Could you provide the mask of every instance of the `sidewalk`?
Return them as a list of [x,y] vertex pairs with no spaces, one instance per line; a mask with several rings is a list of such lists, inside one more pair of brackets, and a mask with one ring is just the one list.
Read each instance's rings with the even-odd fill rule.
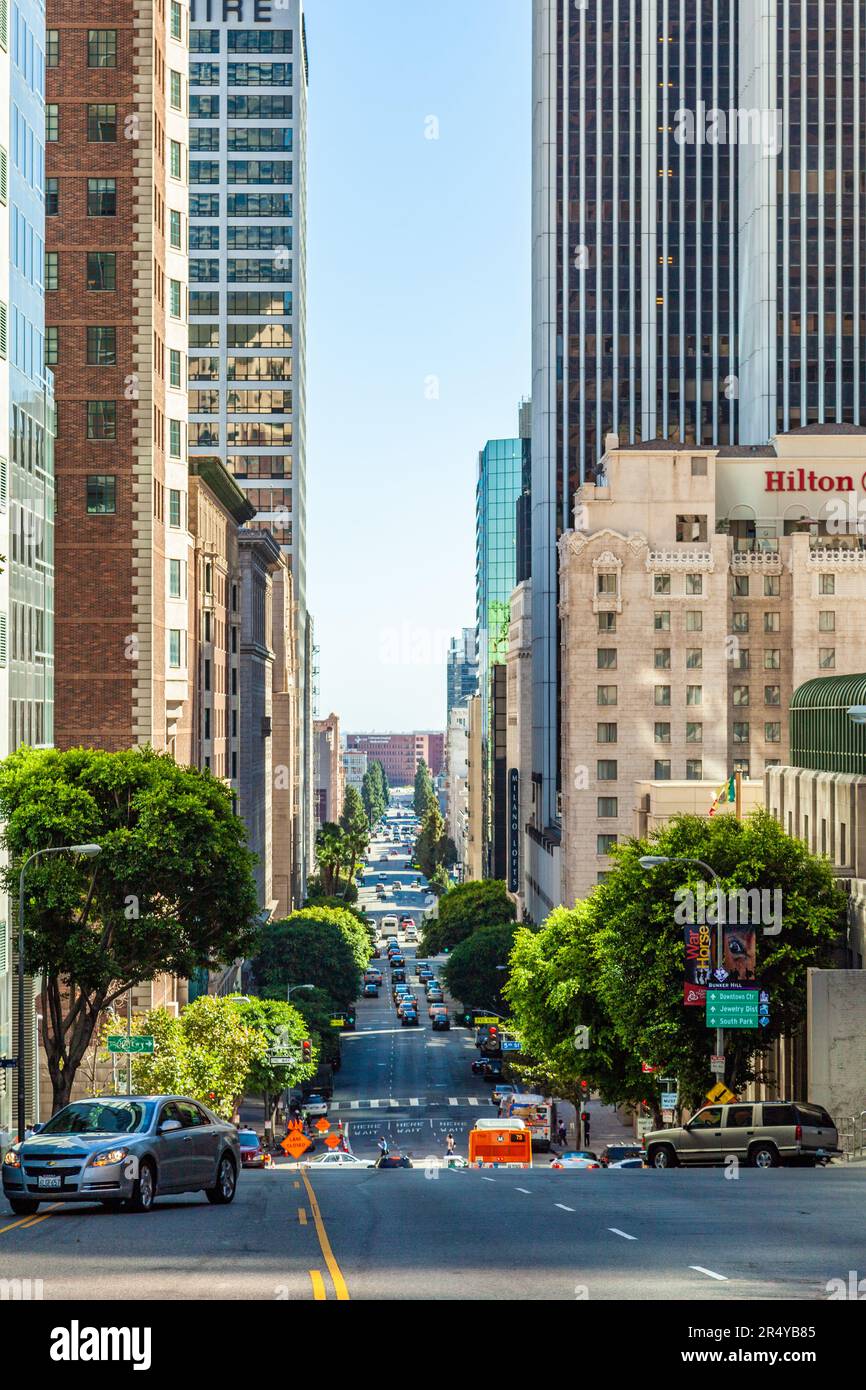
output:
[[[590,1117],[590,1138],[587,1147],[597,1153],[607,1144],[634,1142],[632,1123],[624,1124],[620,1112],[613,1107],[605,1105],[600,1100],[590,1100],[585,1108]],[[564,1120],[568,1127],[567,1148],[576,1148],[579,1141],[575,1109],[569,1101],[556,1100],[558,1118]]]

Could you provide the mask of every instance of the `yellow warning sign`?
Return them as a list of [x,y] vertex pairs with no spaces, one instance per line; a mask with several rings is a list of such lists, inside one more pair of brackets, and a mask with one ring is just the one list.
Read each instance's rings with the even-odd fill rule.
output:
[[736,1100],[736,1096],[721,1082],[719,1082],[706,1093],[707,1100],[714,1103],[723,1104],[728,1104]]

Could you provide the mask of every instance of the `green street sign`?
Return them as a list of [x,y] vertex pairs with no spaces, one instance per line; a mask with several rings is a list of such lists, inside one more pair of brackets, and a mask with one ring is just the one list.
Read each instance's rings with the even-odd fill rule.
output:
[[129,1054],[154,1054],[154,1037],[150,1035],[109,1035],[107,1039],[108,1050],[112,1053]]
[[708,988],[706,994],[706,1023],[708,1027],[721,1028],[757,1029],[759,1025],[759,993],[758,989],[736,990],[716,990]]

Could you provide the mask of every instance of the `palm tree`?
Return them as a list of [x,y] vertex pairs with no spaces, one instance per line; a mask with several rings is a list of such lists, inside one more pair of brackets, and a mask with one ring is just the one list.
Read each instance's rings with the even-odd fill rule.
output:
[[316,839],[317,862],[319,867],[322,889],[325,896],[336,896],[339,888],[340,869],[347,857],[347,847],[344,832],[338,824],[325,821],[319,829]]

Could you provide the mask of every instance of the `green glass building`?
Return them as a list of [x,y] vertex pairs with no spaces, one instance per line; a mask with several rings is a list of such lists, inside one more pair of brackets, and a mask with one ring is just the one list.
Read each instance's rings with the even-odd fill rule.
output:
[[516,582],[516,504],[522,490],[524,450],[529,448],[529,439],[514,438],[490,440],[480,454],[476,495],[476,621],[479,691],[482,702],[483,798],[483,860],[485,877],[506,878],[506,730],[504,666],[507,654],[510,613],[510,597]]

